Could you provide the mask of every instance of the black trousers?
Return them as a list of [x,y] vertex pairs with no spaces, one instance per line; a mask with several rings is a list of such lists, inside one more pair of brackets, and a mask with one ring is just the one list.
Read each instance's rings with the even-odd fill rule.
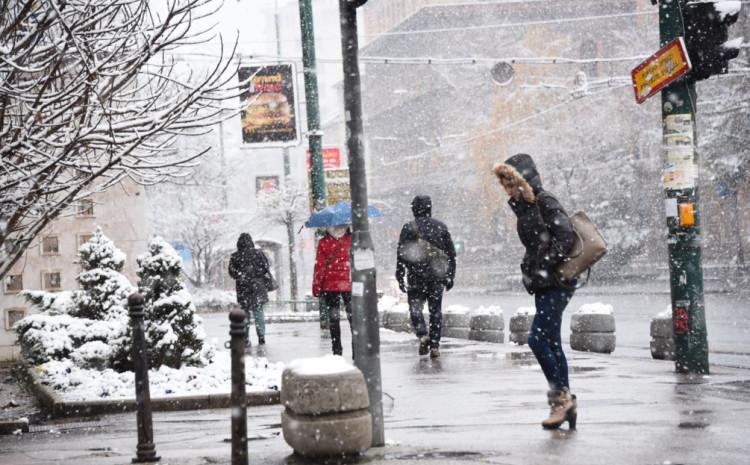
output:
[[438,348],[440,344],[442,325],[442,301],[444,286],[442,282],[428,282],[414,288],[409,288],[407,295],[411,320],[417,336],[419,338],[426,336],[428,332],[423,314],[423,308],[426,300],[428,305],[429,313],[429,332],[430,346],[434,348]]
[[323,292],[321,295],[321,300],[324,306],[329,320],[329,326],[332,343],[332,350],[334,355],[343,355],[343,350],[341,340],[340,317],[340,306],[342,301],[351,329],[352,316],[351,293],[347,292]]

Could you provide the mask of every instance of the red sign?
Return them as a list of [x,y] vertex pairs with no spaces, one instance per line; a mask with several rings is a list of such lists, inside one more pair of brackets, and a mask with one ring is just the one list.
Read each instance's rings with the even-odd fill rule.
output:
[[682,335],[686,334],[689,330],[689,321],[688,302],[680,302],[676,303],[676,307],[674,311],[673,323],[674,327],[674,333],[677,335]]
[[[337,169],[341,167],[341,154],[339,148],[323,148],[322,151],[323,166],[324,170],[333,169]],[[307,153],[307,165],[308,171],[311,167],[311,155],[309,150],[305,153]]]
[[683,38],[679,37],[670,42],[645,61],[632,70],[631,75],[636,101],[640,104],[666,86],[689,72],[692,68],[686,49]]

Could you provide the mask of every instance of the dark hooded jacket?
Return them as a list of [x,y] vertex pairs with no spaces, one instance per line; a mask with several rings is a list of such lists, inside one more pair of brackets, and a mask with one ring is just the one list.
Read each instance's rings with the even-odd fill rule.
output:
[[228,271],[230,276],[236,281],[236,292],[239,305],[244,308],[259,305],[268,302],[268,295],[264,278],[269,269],[268,261],[264,253],[260,250],[255,248],[250,234],[242,233],[237,242],[237,251],[231,255]]
[[554,276],[554,272],[572,249],[575,243],[575,232],[568,216],[558,200],[551,194],[544,190],[539,174],[531,157],[526,154],[516,154],[501,164],[495,165],[494,172],[498,178],[504,177],[513,181],[523,191],[520,199],[511,198],[508,202],[517,217],[517,231],[520,239],[526,250],[521,267],[524,286],[529,293],[533,294],[560,286]]
[[[415,220],[402,226],[397,251],[397,258],[396,277],[399,282],[403,282],[405,274],[408,280],[409,289],[426,288],[434,283],[452,285],[456,272],[455,247],[447,227],[444,223],[431,217],[431,211],[432,205],[430,197],[425,195],[417,195],[412,202],[412,209]],[[415,263],[410,258],[409,250],[417,241],[419,236],[444,252],[447,257],[447,267],[439,269],[427,263]],[[414,227],[418,228],[418,234]]]

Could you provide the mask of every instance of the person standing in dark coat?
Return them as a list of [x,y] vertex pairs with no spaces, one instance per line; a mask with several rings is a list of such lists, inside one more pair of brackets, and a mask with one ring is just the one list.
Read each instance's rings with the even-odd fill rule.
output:
[[228,271],[230,276],[236,281],[236,291],[238,303],[246,314],[246,345],[250,346],[249,327],[252,315],[254,319],[256,331],[260,345],[265,345],[265,322],[263,305],[268,302],[268,294],[266,277],[269,272],[269,265],[267,257],[260,249],[256,249],[249,233],[241,233],[237,242],[237,251],[231,254]]
[[317,246],[312,287],[313,296],[320,297],[321,304],[325,306],[325,312],[328,316],[332,345],[332,351],[334,355],[343,355],[343,349],[341,341],[340,316],[340,304],[343,304],[350,327],[352,321],[350,251],[352,236],[347,225],[339,225],[328,228],[327,234],[321,238]]
[[[432,203],[430,197],[425,195],[417,195],[412,202],[413,221],[404,225],[400,234],[397,251],[396,277],[401,291],[407,293],[411,320],[420,343],[419,354],[426,355],[429,351],[431,359],[439,357],[439,349],[442,327],[442,298],[444,290],[449,291],[453,286],[456,270],[455,247],[447,227],[444,223],[431,217]],[[428,302],[429,316],[429,338],[423,314],[424,301]]]
[[575,283],[565,286],[559,283],[555,275],[557,269],[575,245],[575,232],[568,216],[559,202],[554,196],[543,189],[541,178],[531,157],[526,154],[517,154],[494,167],[494,173],[510,198],[508,202],[517,219],[517,231],[520,239],[525,248],[525,254],[521,266],[523,284],[528,292],[535,297],[536,313],[529,334],[528,343],[538,361],[549,384],[548,401],[551,408],[550,416],[541,423],[546,428],[558,428],[567,420],[571,429],[575,428],[577,416],[577,398],[570,393],[567,362],[563,349],[561,338],[561,328],[562,314],[573,295]]

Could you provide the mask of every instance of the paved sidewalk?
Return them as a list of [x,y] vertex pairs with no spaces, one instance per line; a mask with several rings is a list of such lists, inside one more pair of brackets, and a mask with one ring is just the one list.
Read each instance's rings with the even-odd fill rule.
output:
[[[418,359],[414,336],[381,331],[386,447],[369,450],[358,462],[425,465],[478,463],[499,464],[745,464],[750,450],[746,438],[745,416],[750,415],[750,370],[716,367],[708,378],[690,379],[673,374],[673,363],[652,360],[647,350],[619,348],[609,356],[568,351],[573,389],[579,397],[578,432],[545,431],[538,424],[547,414],[544,377],[527,348],[508,344],[499,345],[452,339],[445,339],[440,360]],[[23,435],[0,437],[0,465],[72,464],[89,465],[127,464],[134,455],[136,443],[135,413],[102,416],[86,422],[47,424]],[[228,409],[204,411],[160,413],[154,415],[156,449],[165,464],[228,464],[230,460],[230,413]],[[280,405],[248,409],[249,464],[304,464],[309,462],[293,455],[280,434]],[[312,322],[268,326],[268,345],[264,354],[274,361],[328,354],[330,341]],[[351,357],[349,340],[344,340],[345,356]],[[223,334],[221,327],[208,334]]]

